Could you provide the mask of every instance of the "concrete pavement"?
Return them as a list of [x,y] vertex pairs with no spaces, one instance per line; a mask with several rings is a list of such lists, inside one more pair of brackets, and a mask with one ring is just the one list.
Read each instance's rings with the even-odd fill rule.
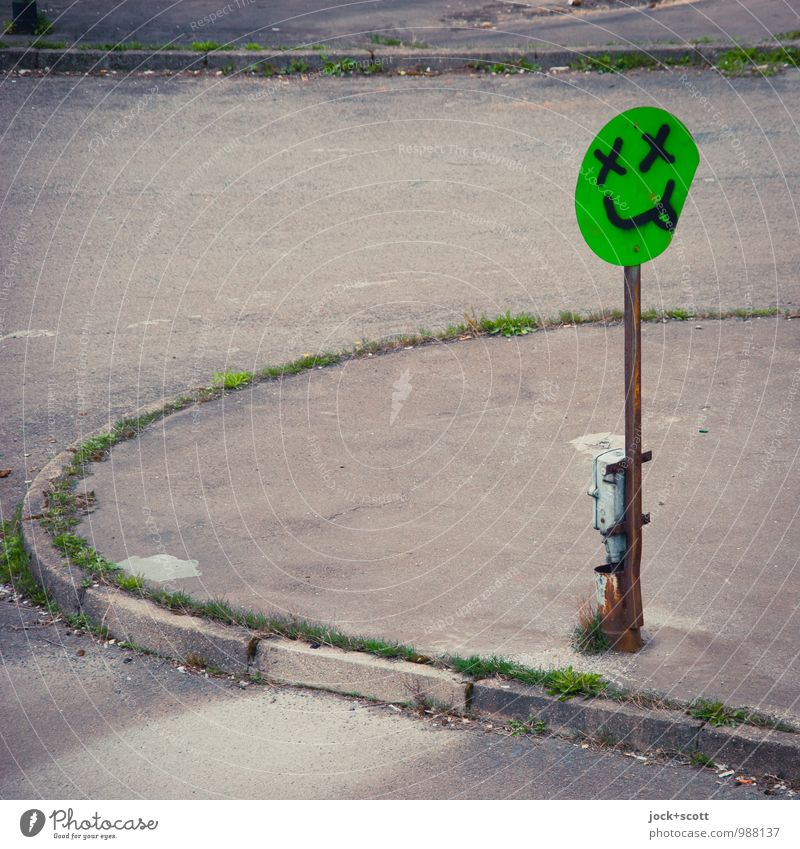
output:
[[796,579],[800,532],[795,494],[800,488],[800,438],[792,424],[800,391],[800,322],[775,319],[646,325],[643,336],[645,448],[655,453],[646,468],[644,508],[654,520],[646,529],[643,570],[647,648],[639,654],[586,659],[568,647],[580,600],[594,593],[593,567],[604,561],[599,534],[592,530],[588,488],[592,452],[623,444],[622,329],[585,327],[543,332],[517,340],[485,339],[403,350],[256,386],[168,418],[135,441],[118,445],[81,485],[96,493],[97,505],[78,528],[97,550],[129,571],[199,598],[223,598],[236,606],[330,622],[346,632],[389,638],[429,653],[501,655],[544,668],[569,664],[598,671],[631,688],[656,690],[679,699],[715,698],[800,717],[800,668],[794,636],[800,623],[791,587]]
[[644,306],[697,308],[796,307],[800,301],[798,221],[794,198],[798,179],[796,72],[765,79],[724,79],[706,72],[646,73],[612,76],[573,73],[546,79],[451,75],[433,79],[260,80],[114,79],[6,77],[0,80],[3,157],[9,166],[0,171],[3,283],[0,293],[0,388],[5,404],[0,429],[0,466],[15,470],[0,482],[2,513],[7,517],[48,455],[132,408],[207,382],[213,371],[287,361],[309,350],[350,346],[355,340],[461,321],[466,310],[493,315],[512,308],[550,316],[560,311],[621,308],[621,275],[592,256],[579,235],[572,208],[574,184],[584,147],[609,116],[639,101],[670,108],[693,129],[703,156],[675,241],[667,254],[647,266],[644,276]]

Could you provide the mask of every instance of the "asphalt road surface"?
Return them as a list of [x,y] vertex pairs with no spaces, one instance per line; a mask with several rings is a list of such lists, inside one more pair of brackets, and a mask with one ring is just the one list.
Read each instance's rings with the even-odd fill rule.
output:
[[197,40],[211,40],[232,46],[255,42],[273,47],[322,43],[337,48],[370,45],[373,32],[381,37],[450,48],[465,45],[492,47],[539,47],[688,42],[700,38],[728,44],[741,39],[752,42],[768,41],[776,34],[800,28],[800,8],[796,0],[657,0],[584,0],[580,7],[570,7],[566,0],[529,0],[523,3],[482,0],[362,0],[341,4],[325,4],[308,0],[182,0],[151,0],[145,3],[128,0],[110,5],[102,0],[51,0],[44,6],[55,28],[48,38],[94,44],[136,40],[145,44],[188,43]]
[[580,746],[554,738],[516,738],[497,725],[415,714],[334,695],[258,685],[241,688],[238,681],[205,677],[166,660],[140,655],[68,630],[63,623],[49,624],[42,611],[22,609],[0,593],[0,715],[0,797],[7,799],[120,799],[153,798],[309,799],[313,798],[744,799],[764,798],[765,787],[737,786],[731,777],[720,778],[718,772]]

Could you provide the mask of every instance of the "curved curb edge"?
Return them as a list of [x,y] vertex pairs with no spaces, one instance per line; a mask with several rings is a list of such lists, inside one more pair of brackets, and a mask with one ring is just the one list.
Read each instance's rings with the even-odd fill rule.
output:
[[[172,659],[269,682],[323,690],[381,701],[433,706],[462,714],[474,714],[524,722],[543,720],[557,736],[595,740],[639,751],[656,751],[690,755],[697,753],[747,773],[773,775],[795,782],[800,781],[800,735],[751,726],[713,727],[675,710],[644,709],[610,700],[563,701],[545,694],[543,689],[494,678],[471,682],[448,670],[324,646],[315,646],[257,633],[236,625],[226,625],[188,614],[174,613],[116,587],[101,585],[84,586],[84,572],[68,563],[53,546],[49,535],[37,517],[46,510],[46,495],[72,458],[72,452],[89,437],[84,437],[51,460],[38,474],[24,497],[22,531],[35,579],[67,614],[84,614],[104,627],[114,638]],[[163,401],[140,408],[136,417],[163,410]],[[108,435],[113,429],[109,425],[90,436]]]

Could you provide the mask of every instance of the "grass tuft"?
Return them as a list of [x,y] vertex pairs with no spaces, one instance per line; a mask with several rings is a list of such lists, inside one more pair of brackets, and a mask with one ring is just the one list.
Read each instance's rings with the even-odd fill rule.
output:
[[214,386],[223,388],[227,390],[235,390],[247,385],[252,381],[253,377],[252,373],[246,372],[225,371],[214,373],[212,380]]
[[49,41],[40,38],[30,42],[29,46],[33,49],[46,49],[50,50],[59,49],[64,49],[67,45],[67,41]]
[[690,754],[690,761],[692,765],[703,767],[714,767],[714,762],[712,758],[699,751],[695,751]]
[[748,722],[748,712],[743,709],[734,709],[727,706],[720,700],[697,699],[690,704],[689,712],[692,717],[706,722],[715,727],[734,726]]
[[481,318],[478,324],[480,331],[492,335],[501,335],[505,337],[522,336],[537,330],[539,326],[539,320],[534,316],[525,312],[512,315],[509,310],[505,314],[493,319]]
[[598,654],[606,651],[610,648],[608,640],[602,628],[602,617],[600,613],[593,605],[590,600],[580,606],[578,613],[578,623],[573,632],[571,640],[573,647],[579,652],[585,654]]
[[576,672],[571,665],[563,669],[550,670],[546,674],[544,683],[546,691],[549,695],[558,696],[560,701],[566,701],[579,695],[588,698],[599,696],[608,686],[599,674]]
[[88,573],[92,578],[98,578],[120,572],[122,568],[102,556],[81,537],[70,533],[66,533],[56,536],[53,540],[53,546],[67,558],[70,564],[80,568]]
[[53,30],[54,26],[52,22],[44,12],[39,12],[37,16],[37,22],[35,28],[34,26],[33,34],[37,36],[42,36],[50,34]]
[[531,718],[526,723],[519,720],[513,719],[508,722],[506,726],[512,736],[517,737],[523,736],[531,734],[540,735],[547,733],[547,724],[542,720]]
[[105,459],[109,451],[117,441],[117,435],[113,433],[92,437],[85,442],[75,451],[73,463],[78,466],[83,466],[91,462],[97,462]]
[[512,74],[533,73],[540,72],[542,69],[540,64],[531,61],[524,57],[516,62],[505,63],[501,62],[492,63],[481,60],[468,64],[472,69],[481,72],[493,74]]
[[48,599],[46,593],[37,584],[30,567],[30,557],[25,547],[21,525],[21,508],[18,508],[12,519],[0,522],[0,582],[10,584],[16,593],[28,597],[36,604],[44,606],[53,612],[58,607]]
[[607,53],[599,57],[583,57],[569,65],[571,69],[579,71],[592,71],[602,73],[622,73],[633,70],[642,69],[651,69],[659,67],[661,63],[646,53],[631,53],[611,54]]
[[396,37],[384,36],[378,33],[372,33],[370,36],[371,43],[376,45],[391,46],[401,46],[416,49],[425,49],[429,47],[428,43],[420,41],[406,41]]
[[201,41],[192,42],[191,47],[192,50],[198,52],[210,52],[220,50],[222,49],[223,45],[215,41],[209,40],[205,40]]
[[791,46],[782,46],[769,50],[753,48],[736,47],[721,54],[717,60],[716,67],[722,74],[735,76],[750,72],[771,76],[778,72],[782,67],[800,67],[800,48]]
[[74,630],[92,634],[103,639],[107,639],[111,636],[107,628],[94,622],[88,615],[84,613],[79,614],[63,614],[63,618]]
[[321,58],[323,62],[322,74],[328,76],[335,76],[339,77],[352,74],[358,72],[365,74],[371,74],[380,73],[384,70],[382,62],[372,61],[368,63],[358,61],[350,57],[343,57],[342,59],[335,61],[329,59],[323,52]]

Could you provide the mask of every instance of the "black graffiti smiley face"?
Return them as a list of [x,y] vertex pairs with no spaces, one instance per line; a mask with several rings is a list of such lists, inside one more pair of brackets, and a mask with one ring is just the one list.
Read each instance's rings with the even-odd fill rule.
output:
[[677,119],[662,110],[643,107],[623,113],[603,128],[587,152],[576,189],[576,211],[583,236],[595,253],[613,264],[628,265],[637,264],[661,253],[668,245],[674,232],[700,156],[689,133]]

